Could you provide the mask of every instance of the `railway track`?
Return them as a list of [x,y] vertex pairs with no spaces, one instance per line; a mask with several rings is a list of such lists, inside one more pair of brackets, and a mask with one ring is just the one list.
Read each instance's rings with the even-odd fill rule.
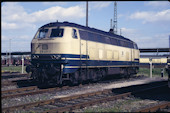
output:
[[1,83],[1,91],[3,91],[11,89],[20,88],[34,86],[38,86],[38,83],[32,79],[30,78],[24,77],[20,77],[22,78],[18,78],[14,80],[2,80]]
[[3,74],[1,75],[1,79],[5,79],[16,78],[25,77],[29,75],[27,74],[15,73],[13,74]]
[[147,91],[158,88],[165,86],[167,86],[164,84],[159,86],[147,88],[145,88],[137,91],[133,91],[120,94],[115,94],[112,89],[108,89],[101,91],[94,92],[83,94],[69,96],[67,97],[57,98],[41,101],[30,103],[25,104],[21,105],[14,106],[2,108],[2,111],[5,112],[9,112],[17,110],[27,110],[31,108],[33,109],[34,108],[35,113],[36,111],[36,107],[38,111],[36,112],[60,112],[71,111],[75,109],[79,109],[84,107],[93,105],[94,104],[101,103],[107,101],[114,100],[127,97],[133,95],[137,93],[141,93]]
[[47,92],[58,91],[64,90],[71,89],[83,86],[81,85],[72,87],[66,86],[64,86],[60,88],[61,87],[50,88],[44,89],[40,89],[36,86],[27,87],[14,89],[10,90],[1,91],[1,95],[2,93],[1,98],[1,99],[12,98],[18,97],[22,96],[31,95],[39,94]]
[[7,75],[12,74],[17,74],[21,72],[15,72],[5,71],[0,73],[4,74],[2,75],[6,75],[9,74]]
[[1,85],[4,86],[17,85],[18,82],[23,81],[29,81],[27,80],[31,81],[32,79],[26,77],[22,77],[14,80],[2,80],[1,83],[2,81]]
[[[37,86],[33,86],[31,87],[18,88],[14,89],[1,91],[1,99],[9,98],[13,98],[19,96],[21,96],[28,93],[29,95],[29,93],[28,92],[38,89]],[[27,93],[23,93],[23,92],[27,92]]]
[[3,86],[4,86],[17,85],[17,83],[10,80],[5,80],[7,81],[4,81],[0,84]]
[[145,108],[139,109],[133,112],[159,112],[157,111],[162,112],[166,112],[162,109],[169,108],[170,108],[170,102],[167,102],[160,104],[149,107]]
[[9,74],[10,73],[6,74],[2,74],[1,77],[1,85],[4,86],[17,85],[17,82],[20,81],[29,80],[28,75],[28,74],[15,73]]

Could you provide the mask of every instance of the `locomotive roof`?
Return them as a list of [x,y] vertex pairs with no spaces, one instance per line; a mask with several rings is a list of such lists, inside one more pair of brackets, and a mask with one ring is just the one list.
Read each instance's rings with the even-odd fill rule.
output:
[[88,27],[73,23],[67,22],[54,22],[46,24],[39,28],[49,27],[62,26],[67,26],[74,27],[82,29],[89,31],[90,31],[102,34],[107,35],[109,36],[118,38],[123,39],[127,41],[129,41],[134,42],[129,39],[122,36],[118,35],[108,32],[93,28]]

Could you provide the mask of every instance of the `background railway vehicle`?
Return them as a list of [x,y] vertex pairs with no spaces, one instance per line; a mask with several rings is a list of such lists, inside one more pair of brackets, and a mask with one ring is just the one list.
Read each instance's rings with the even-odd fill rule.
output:
[[[20,58],[11,58],[11,63],[10,64],[16,66],[22,65],[22,59]],[[2,66],[6,65],[9,66],[9,61],[10,62],[9,58],[7,59],[1,59],[1,64]],[[24,58],[24,66],[30,65],[30,59],[26,58]]]
[[8,67],[10,65],[8,64],[13,65],[15,64],[15,60],[13,59],[11,59],[11,62],[9,59],[5,62]]
[[[167,58],[152,58],[152,66],[156,68],[165,68],[165,67],[167,64]],[[141,58],[139,59],[140,67],[149,68],[150,68],[150,59],[148,58]]]
[[1,66],[4,65],[6,65],[6,60],[1,58]]
[[139,50],[136,43],[122,36],[114,34],[110,32],[107,32],[93,28],[87,27],[73,23],[65,22],[53,22],[40,27],[32,40],[31,45],[31,65],[27,66],[26,70],[28,73],[31,72],[31,77],[39,82],[44,83],[53,81],[57,84],[63,84],[63,82],[68,81],[74,84],[80,83],[84,81],[97,81],[101,79],[107,75],[109,76],[119,74],[126,76],[126,77],[137,73],[139,69]]

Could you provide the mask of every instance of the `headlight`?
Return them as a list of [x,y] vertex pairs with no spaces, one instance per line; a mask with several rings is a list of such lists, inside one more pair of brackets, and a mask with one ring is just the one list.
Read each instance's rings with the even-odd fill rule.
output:
[[32,59],[38,59],[39,57],[39,55],[33,55]]
[[51,55],[51,58],[54,59],[60,59],[61,57],[61,55]]

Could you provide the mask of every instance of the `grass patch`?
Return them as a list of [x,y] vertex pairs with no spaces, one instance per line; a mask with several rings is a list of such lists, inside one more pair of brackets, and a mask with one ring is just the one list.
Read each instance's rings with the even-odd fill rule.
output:
[[[22,66],[10,66],[4,67],[6,66],[2,67],[1,68],[1,72],[20,72],[21,74],[22,70]],[[26,67],[25,65],[24,67],[24,73],[26,73],[25,69]]]
[[[139,70],[138,74],[142,74],[148,76],[150,76],[150,69],[148,68],[139,68]],[[157,76],[161,77],[161,68],[153,68],[152,71],[152,76]],[[168,74],[165,70],[164,68],[164,76],[168,76]]]

